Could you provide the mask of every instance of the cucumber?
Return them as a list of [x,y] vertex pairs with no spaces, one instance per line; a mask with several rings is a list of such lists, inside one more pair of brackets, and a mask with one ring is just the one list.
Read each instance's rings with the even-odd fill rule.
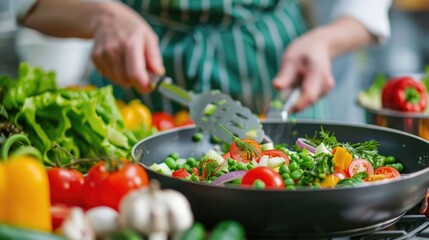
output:
[[6,225],[0,225],[0,239],[3,240],[57,240],[65,240],[67,239],[57,235],[56,235],[44,232],[26,229],[18,227]]
[[113,233],[106,238],[103,239],[106,240],[144,240],[144,237],[131,230],[128,229],[126,230],[117,231]]
[[215,226],[208,239],[209,240],[241,240],[245,239],[245,231],[243,226],[239,223],[233,220],[226,220],[219,223]]
[[270,150],[274,149],[274,144],[272,142],[268,142],[260,145],[262,151]]

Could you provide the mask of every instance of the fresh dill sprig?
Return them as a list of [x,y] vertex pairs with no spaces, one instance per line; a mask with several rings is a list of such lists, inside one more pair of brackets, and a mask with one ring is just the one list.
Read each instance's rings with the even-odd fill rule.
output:
[[252,145],[246,142],[235,136],[221,124],[219,124],[220,127],[231,136],[236,145],[241,151],[246,152],[246,155],[248,159],[252,159],[254,157],[260,157],[260,152]]

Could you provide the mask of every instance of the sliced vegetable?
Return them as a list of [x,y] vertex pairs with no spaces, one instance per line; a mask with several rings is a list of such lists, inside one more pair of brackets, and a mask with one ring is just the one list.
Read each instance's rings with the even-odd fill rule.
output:
[[173,128],[175,127],[174,117],[170,114],[165,112],[154,112],[152,115],[153,121],[153,125],[160,131],[161,131]]
[[278,157],[283,158],[286,165],[289,165],[290,160],[286,153],[282,152],[284,151],[273,149],[270,150],[262,151],[261,156],[268,156],[270,158]]
[[184,168],[180,168],[182,169],[175,170],[172,174],[172,177],[182,179],[186,179],[190,178],[191,174],[187,172],[188,171]]
[[352,156],[345,148],[338,146],[333,149],[332,153],[334,157],[333,159],[335,164],[334,171],[337,172],[344,172],[349,169],[348,168],[349,166],[352,161]]
[[223,185],[228,182],[239,179],[242,179],[243,177],[247,172],[248,171],[242,170],[238,171],[234,171],[223,174],[214,180],[211,184],[214,185],[218,186]]
[[374,173],[377,174],[381,174],[385,176],[385,178],[400,178],[401,175],[400,174],[395,168],[387,166],[382,167],[378,168],[377,168]]
[[369,174],[369,175],[373,175],[374,174],[374,170],[372,166],[367,160],[363,159],[353,159],[348,168],[348,171],[345,173],[347,173],[349,177],[353,177],[356,174],[360,172],[365,172]]
[[302,138],[298,138],[296,142],[296,145],[302,149],[307,149],[309,152],[314,153],[316,152],[315,147],[316,146],[312,146],[311,143],[306,140],[307,139]]

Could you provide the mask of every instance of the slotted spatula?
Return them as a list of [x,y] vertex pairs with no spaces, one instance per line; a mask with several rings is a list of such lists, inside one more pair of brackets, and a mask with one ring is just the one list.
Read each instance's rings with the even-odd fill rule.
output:
[[190,116],[198,127],[205,132],[215,136],[223,141],[230,143],[232,142],[231,136],[218,125],[221,124],[233,134],[240,138],[252,138],[260,143],[265,135],[258,118],[247,108],[243,106],[238,101],[234,101],[231,97],[216,90],[211,91],[199,94],[187,91],[180,87],[173,84],[172,79],[166,76],[159,76],[151,75],[151,79],[153,83],[152,89],[159,91],[164,96],[170,99],[188,107],[190,112]]

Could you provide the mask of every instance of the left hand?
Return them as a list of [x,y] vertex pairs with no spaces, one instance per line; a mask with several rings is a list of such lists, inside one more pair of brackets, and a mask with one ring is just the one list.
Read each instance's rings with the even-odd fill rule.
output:
[[336,85],[331,70],[331,55],[329,49],[329,44],[325,41],[323,41],[323,37],[319,31],[314,30],[298,38],[288,47],[283,56],[280,70],[273,81],[273,87],[280,91],[289,88],[300,87],[302,94],[295,104],[290,110],[292,112],[298,112],[313,104],[321,97],[325,95]]

